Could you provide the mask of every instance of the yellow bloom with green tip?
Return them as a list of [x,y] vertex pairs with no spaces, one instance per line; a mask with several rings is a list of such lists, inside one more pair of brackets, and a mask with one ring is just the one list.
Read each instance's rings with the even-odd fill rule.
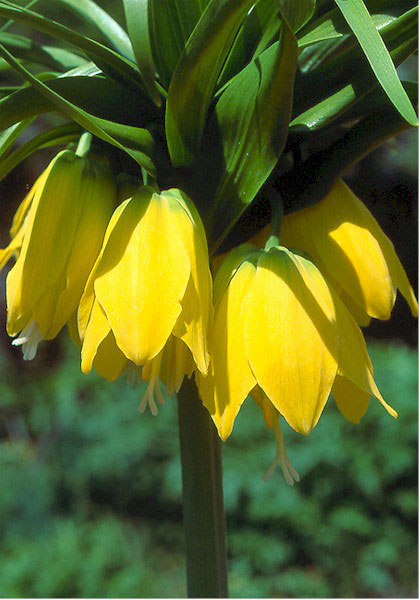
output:
[[43,339],[53,339],[74,312],[78,304],[91,269],[98,255],[106,227],[115,199],[115,187],[108,171],[88,158],[81,158],[68,149],[57,155],[35,184],[17,211],[11,231],[12,239],[10,245],[2,251],[4,264],[13,253],[17,256],[16,262],[8,274],[6,284],[7,306],[7,329],[10,336],[19,336],[12,343],[23,347],[24,358],[29,360],[35,356],[38,343]]
[[[370,212],[343,181],[338,179],[328,194],[316,204],[285,216],[282,223],[282,242],[286,247],[298,248],[311,256],[322,272],[331,282],[343,301],[361,325],[367,325],[372,317],[385,320],[389,319],[398,288],[409,304],[413,316],[418,316],[418,304],[405,272],[391,242]],[[252,241],[263,244],[268,235],[268,227]]]
[[207,334],[212,315],[211,295],[212,289],[206,238],[200,217],[192,202],[181,191],[174,189],[158,193],[147,187],[141,187],[135,194],[120,205],[111,218],[100,254],[91,273],[79,306],[78,325],[82,343],[82,369],[85,373],[91,370],[103,342],[110,336],[119,352],[134,365],[144,367],[143,378],[156,381],[157,373],[174,372],[170,378],[175,390],[184,375],[191,372],[190,362],[185,357],[190,355],[200,373],[206,374],[208,366]]
[[215,317],[211,346],[211,366],[208,377],[197,377],[201,396],[215,423],[221,438],[226,439],[231,432],[235,418],[244,400],[255,388],[260,389],[275,410],[299,433],[308,434],[317,423],[331,391],[335,394],[338,406],[350,421],[358,422],[366,410],[370,395],[375,396],[394,417],[395,412],[383,399],[374,381],[372,367],[360,329],[338,296],[312,261],[302,255],[279,246],[261,250],[250,244],[244,244],[229,254],[219,269],[214,284]]

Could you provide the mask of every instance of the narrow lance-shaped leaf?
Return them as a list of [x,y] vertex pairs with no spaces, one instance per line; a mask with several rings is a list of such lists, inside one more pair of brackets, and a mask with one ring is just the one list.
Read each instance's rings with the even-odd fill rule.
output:
[[[371,108],[371,113],[355,125],[328,148],[313,154],[303,162],[298,162],[291,171],[284,175],[275,169],[270,180],[269,185],[280,192],[286,214],[314,204],[322,199],[329,191],[336,180],[353,164],[357,162],[387,140],[410,126],[390,104],[382,90],[378,88],[366,101],[366,106]],[[267,199],[268,190],[263,192],[240,218],[219,250],[223,252],[248,240],[261,230],[270,221],[270,203]],[[418,104],[418,86],[414,83],[404,81],[404,86],[412,102]]]
[[26,128],[26,127],[32,123],[33,119],[26,119],[8,127],[8,128],[0,133],[0,160],[5,155],[14,143],[19,136]]
[[127,34],[117,22],[104,10],[92,0],[56,0],[56,3],[61,3],[67,7],[85,23],[89,25],[93,25],[105,38],[117,52],[130,59],[134,58],[133,50],[129,38]]
[[166,110],[166,132],[169,151],[174,166],[188,166],[193,162],[200,143],[210,104],[212,100],[216,83],[223,64],[228,54],[234,38],[244,16],[253,3],[253,0],[211,0],[190,37],[178,63],[169,88]]
[[13,18],[16,22],[20,22],[49,35],[68,42],[83,50],[90,56],[105,63],[132,82],[140,92],[142,89],[141,77],[137,66],[133,62],[107,47],[58,23],[27,9],[21,7],[11,2],[2,1],[0,4],[0,16]]
[[43,47],[40,46],[27,37],[6,32],[0,32],[0,42],[11,52],[18,58],[26,60],[28,62],[35,63],[52,69],[62,71],[62,64],[54,59],[50,52],[45,51]]
[[150,37],[151,47],[159,78],[163,85],[168,89],[172,76],[189,37],[200,18],[209,0],[164,0],[148,0]]
[[[142,106],[137,96],[130,90],[124,90],[112,80],[102,77],[78,76],[68,76],[47,80],[45,85],[76,106],[97,117],[110,121],[115,121],[121,123],[131,123],[139,121],[139,111],[141,111],[142,121],[138,125],[145,125],[154,120],[154,113],[149,110],[149,105]],[[0,100],[0,131],[18,122],[52,110],[56,110],[56,105],[37,89],[32,86],[26,86]],[[124,103],[120,99],[124,93]]]
[[252,9],[246,16],[235,40],[218,81],[218,86],[221,87],[231,78],[235,75],[251,61],[267,48],[270,43],[277,39],[281,24],[278,1],[276,0],[259,0]]
[[[204,137],[201,152],[201,164],[194,182],[194,194],[196,202],[200,202],[213,248],[218,246],[246,207],[254,198],[275,165],[283,149],[287,135],[292,103],[294,79],[297,61],[297,41],[285,21],[282,27],[281,39],[260,55],[234,78],[219,98]],[[206,139],[211,140],[211,146],[206,144]]]
[[[294,117],[291,123],[292,129],[303,133],[323,127],[331,123],[343,114],[371,90],[377,86],[378,82],[360,49],[350,47],[346,52],[341,54],[338,59],[304,74],[297,83],[294,101]],[[380,28],[380,32],[387,44],[393,61],[397,66],[415,51],[417,47],[417,9],[412,9]],[[314,88],[321,76],[324,86],[319,90]],[[325,90],[329,92],[327,97],[321,97]],[[309,98],[314,105],[308,106]]]
[[45,96],[61,111],[71,119],[93,134],[127,153],[152,176],[156,176],[156,170],[152,158],[156,151],[156,146],[152,136],[149,131],[104,120],[93,116],[63,98],[34,76],[22,65],[0,44],[0,54],[8,63]]
[[123,0],[127,25],[128,30],[136,61],[142,73],[145,86],[149,94],[153,101],[157,106],[161,106],[161,98],[155,81],[156,69],[154,64],[150,42],[149,27],[149,0]]
[[413,107],[401,83],[390,55],[380,35],[375,26],[363,0],[335,0],[344,17],[353,31],[361,46],[378,80],[391,101],[407,122],[413,125],[417,124],[417,117]]
[[34,152],[38,150],[53,146],[61,145],[65,145],[77,140],[80,136],[82,131],[79,125],[71,123],[41,133],[24,143],[0,161],[0,181],[4,179],[13,169]]
[[277,0],[283,16],[288,22],[293,32],[295,33],[301,29],[309,20],[313,15],[315,8],[315,0]]

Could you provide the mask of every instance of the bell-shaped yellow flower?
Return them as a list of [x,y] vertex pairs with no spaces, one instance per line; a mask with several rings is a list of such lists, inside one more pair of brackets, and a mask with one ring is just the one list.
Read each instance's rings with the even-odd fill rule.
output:
[[79,157],[68,149],[57,155],[36,182],[16,213],[11,232],[12,241],[0,256],[1,266],[15,253],[17,260],[7,277],[6,287],[7,299],[7,329],[10,336],[20,336],[13,341],[13,345],[22,345],[25,359],[30,359],[35,356],[38,343],[43,339],[53,339],[76,309],[91,269],[99,253],[106,226],[114,204],[116,191],[109,173],[103,165],[87,158]]
[[215,423],[221,438],[226,439],[231,432],[235,418],[244,400],[257,386],[279,414],[299,433],[308,434],[316,424],[332,390],[343,414],[353,422],[358,422],[366,410],[370,395],[375,396],[394,417],[395,412],[383,399],[374,381],[372,367],[360,329],[338,296],[312,261],[302,255],[280,246],[261,251],[251,244],[244,244],[230,253],[219,269],[214,283],[215,317],[211,346],[211,361],[208,377],[197,376],[197,380],[201,396]]
[[[82,369],[86,374],[94,366],[98,369],[98,355],[104,342],[113,345],[113,353],[138,366],[143,366],[143,377],[155,382],[158,373],[176,389],[182,376],[191,372],[190,361],[185,357],[190,355],[201,373],[206,374],[208,366],[207,333],[212,314],[211,293],[212,288],[205,233],[198,213],[191,201],[180,190],[172,189],[159,194],[147,187],[141,187],[135,194],[120,205],[111,218],[100,254],[91,273],[79,306],[78,319],[79,334],[82,340]],[[106,366],[99,368],[108,379],[114,378],[115,372],[111,373]]]
[[[384,233],[371,213],[340,178],[328,194],[316,204],[285,216],[282,223],[282,243],[288,247],[298,248],[311,256],[322,272],[331,282],[343,301],[361,325],[367,325],[371,317],[385,320],[389,318],[395,302],[397,288],[402,293],[409,305],[413,316],[418,315],[418,304],[405,272],[390,240]],[[268,227],[252,241],[263,244],[268,236]]]

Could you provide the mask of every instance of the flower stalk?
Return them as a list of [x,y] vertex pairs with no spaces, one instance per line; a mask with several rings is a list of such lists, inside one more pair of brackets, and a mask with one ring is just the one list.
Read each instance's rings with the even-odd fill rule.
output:
[[178,394],[178,407],[179,429],[183,490],[183,514],[186,548],[187,597],[204,598],[226,598],[228,594],[227,581],[226,530],[224,511],[221,454],[221,442],[209,414],[200,401],[195,382],[186,378]]

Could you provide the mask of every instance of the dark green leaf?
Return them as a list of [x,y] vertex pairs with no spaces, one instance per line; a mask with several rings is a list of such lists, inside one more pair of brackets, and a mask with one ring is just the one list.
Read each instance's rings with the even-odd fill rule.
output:
[[58,23],[29,10],[20,7],[10,2],[1,1],[0,4],[0,16],[13,18],[16,21],[22,23],[49,35],[68,42],[83,50],[96,61],[103,62],[119,73],[121,77],[125,77],[137,89],[142,90],[140,75],[137,65],[109,48],[66,27]]
[[228,80],[236,74],[263,51],[277,38],[281,24],[278,1],[276,0],[259,0],[253,8],[246,16],[237,36],[224,66],[218,82],[218,86],[223,86]]
[[0,162],[0,181],[6,177],[12,170],[26,158],[34,152],[48,147],[67,144],[79,138],[81,133],[81,129],[78,125],[72,124],[68,124],[43,132],[24,143]]
[[149,25],[152,50],[159,77],[163,85],[168,89],[174,71],[188,39],[207,5],[209,0],[166,0],[162,2],[158,0],[149,0]]
[[413,108],[398,76],[390,55],[380,35],[375,26],[363,0],[335,0],[344,17],[353,31],[361,46],[375,75],[391,101],[404,118],[412,125],[417,124],[417,117]]
[[[0,133],[0,159],[6,154],[15,141],[19,136],[34,119],[27,119],[24,121],[22,121],[10,126],[5,130]],[[2,164],[0,161],[0,165]]]
[[290,116],[297,57],[296,39],[287,25],[283,24],[281,39],[261,54],[234,78],[219,98],[204,137],[201,152],[203,161],[195,181],[196,201],[208,203],[202,206],[213,249],[218,246],[245,208],[251,202],[274,167],[283,149],[287,134]]
[[130,59],[134,58],[133,50],[126,32],[122,28],[110,15],[92,0],[56,0],[56,3],[60,3],[64,5],[80,18],[82,22],[88,25],[93,26],[99,31],[117,52]]
[[166,133],[171,160],[175,166],[187,166],[192,163],[200,143],[210,104],[212,100],[217,80],[243,18],[252,4],[252,0],[211,0],[192,34],[178,63],[169,88],[166,112]]
[[[303,132],[317,129],[331,123],[367,93],[378,85],[377,81],[360,49],[350,46],[346,52],[340,54],[337,59],[326,63],[300,76],[296,83],[294,109],[294,118],[290,126],[297,131]],[[394,63],[398,65],[417,49],[417,9],[412,9],[381,28],[380,32],[387,45]],[[322,80],[322,86],[316,85]],[[309,102],[314,103],[311,107]]]
[[29,38],[24,36],[5,32],[0,32],[0,43],[2,44],[19,59],[23,59],[27,62],[35,63],[49,68],[50,69],[61,71],[62,69],[62,64],[54,59],[51,53],[46,51],[42,47],[38,45]]
[[[400,114],[391,107],[382,89],[378,88],[367,100],[366,107],[370,106],[371,113],[354,126],[327,148],[312,154],[309,158],[302,162],[297,162],[293,169],[284,175],[276,168],[270,180],[270,186],[280,192],[286,214],[314,204],[322,199],[329,191],[334,183],[352,164],[356,163],[383,143],[405,129],[410,127]],[[225,251],[248,240],[270,222],[270,207],[266,201],[265,194],[261,194],[249,208],[235,226],[222,248]],[[416,84],[405,82],[405,88],[413,103],[418,102],[418,90]]]
[[315,0],[277,0],[281,10],[282,14],[287,20],[293,32],[295,33],[301,29],[309,20],[313,15],[315,8]]
[[149,0],[123,0],[128,31],[137,63],[142,73],[145,86],[149,94],[158,107],[161,103],[161,98],[155,81],[156,69],[153,60],[150,42],[149,27]]
[[[49,88],[73,104],[93,115],[106,120],[112,120],[128,124],[139,121],[139,107],[143,117],[141,125],[146,125],[153,120],[154,114],[149,112],[147,106],[141,107],[137,97],[132,91],[125,90],[111,80],[102,77],[70,76],[47,80],[46,84]],[[21,120],[33,117],[45,112],[57,109],[50,99],[32,86],[28,86],[0,100],[0,129],[4,129]],[[124,103],[120,100],[124,94]]]
[[124,151],[128,154],[142,167],[153,176],[157,176],[153,159],[156,153],[156,145],[152,136],[148,130],[117,123],[96,117],[67,100],[35,77],[8,52],[4,47],[0,45],[0,53],[12,66],[59,110],[82,127],[96,136]]

